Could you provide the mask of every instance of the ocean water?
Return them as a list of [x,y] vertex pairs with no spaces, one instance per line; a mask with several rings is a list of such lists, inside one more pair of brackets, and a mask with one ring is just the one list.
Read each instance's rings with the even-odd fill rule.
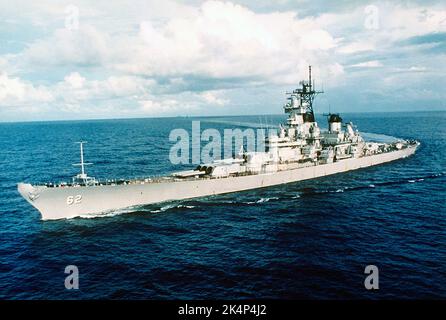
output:
[[[422,143],[415,156],[388,164],[303,182],[225,195],[145,206],[129,212],[117,212],[105,217],[51,221],[41,221],[39,213],[20,197],[16,190],[16,183],[22,181],[36,182],[69,180],[78,169],[70,164],[78,162],[78,146],[75,141],[86,140],[85,157],[95,165],[88,167],[88,173],[98,178],[127,178],[162,174],[189,167],[172,166],[168,159],[171,142],[167,139],[172,128],[190,129],[193,118],[147,119],[57,122],[13,123],[0,123],[0,299],[224,299],[262,298],[285,299],[339,299],[446,298],[446,112],[422,112],[424,113],[344,114],[344,120],[353,120],[360,130],[375,138],[388,139],[395,137],[417,139]],[[209,127],[221,129],[237,126],[275,124],[283,120],[282,116],[200,118],[202,129]],[[380,290],[369,291],[364,288],[364,267],[371,264],[379,266]],[[80,290],[67,290],[64,286],[66,265],[77,265],[80,273]]]

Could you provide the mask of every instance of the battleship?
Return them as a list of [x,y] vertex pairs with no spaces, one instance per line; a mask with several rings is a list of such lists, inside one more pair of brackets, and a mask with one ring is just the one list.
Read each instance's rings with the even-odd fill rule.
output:
[[308,79],[300,82],[298,88],[289,93],[284,109],[288,116],[286,122],[278,128],[276,132],[265,137],[265,150],[261,152],[257,151],[241,151],[231,158],[216,160],[210,163],[198,165],[195,169],[176,172],[157,179],[150,178],[121,180],[108,180],[101,182],[86,174],[82,142],[80,142],[80,173],[73,177],[70,183],[32,185],[28,183],[18,183],[18,192],[33,206],[40,212],[43,220],[63,219],[96,216],[122,210],[131,210],[136,207],[150,204],[230,193],[311,179],[377,165],[407,157],[415,153],[420,142],[412,140],[399,140],[389,143],[365,141],[352,122],[345,123],[339,114],[327,114],[328,129],[323,131],[318,126],[313,109],[313,103],[316,96],[323,91],[316,91],[310,65]]

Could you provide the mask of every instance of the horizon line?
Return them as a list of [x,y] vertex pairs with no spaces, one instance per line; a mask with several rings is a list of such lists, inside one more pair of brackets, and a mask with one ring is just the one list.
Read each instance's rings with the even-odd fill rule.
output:
[[[225,115],[207,115],[202,116],[196,115],[177,115],[155,116],[128,117],[106,118],[75,119],[59,119],[37,120],[23,120],[1,121],[0,119],[0,124],[27,123],[50,122],[67,122],[90,121],[95,121],[118,120],[128,120],[149,119],[172,118],[204,118],[227,117],[238,117],[255,116],[272,115],[276,116],[283,115],[282,113],[273,113],[269,114],[265,113],[263,114]],[[385,114],[392,113],[417,113],[440,112],[446,112],[446,108],[445,110],[412,110],[390,111],[377,111],[335,112],[338,114],[342,113],[345,114],[362,114],[385,113]],[[314,113],[317,115],[323,115],[326,113]]]

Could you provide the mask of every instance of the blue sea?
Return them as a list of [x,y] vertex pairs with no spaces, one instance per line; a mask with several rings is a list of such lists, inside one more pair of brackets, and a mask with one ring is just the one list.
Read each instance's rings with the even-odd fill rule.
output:
[[[193,118],[184,117],[172,118],[14,123],[0,123],[0,299],[236,299],[259,298],[286,299],[381,299],[446,298],[446,112],[342,114],[344,120],[354,122],[361,131],[372,137],[393,139],[393,137],[420,140],[421,146],[413,157],[378,166],[313,180],[231,194],[145,206],[132,212],[95,218],[51,221],[41,221],[39,213],[20,197],[16,190],[16,182],[69,181],[79,168],[71,165],[79,161],[78,140],[86,140],[85,159],[95,164],[87,167],[89,175],[102,179],[155,176],[192,167],[187,165],[175,166],[169,162],[169,132],[175,128],[191,129],[191,120],[200,120],[202,128],[224,129],[253,124],[270,125],[284,121],[284,116],[256,116]],[[366,265],[376,265],[379,269],[379,290],[367,291],[364,286]],[[67,290],[64,285],[66,265],[76,265],[79,270],[79,290]],[[325,126],[325,118],[319,117],[320,126]]]

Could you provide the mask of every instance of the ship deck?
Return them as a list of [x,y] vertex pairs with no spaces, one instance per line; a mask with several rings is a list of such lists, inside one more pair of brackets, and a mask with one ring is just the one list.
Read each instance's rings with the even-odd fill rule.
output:
[[[43,183],[35,184],[35,186],[41,186],[49,188],[83,187],[96,186],[134,185],[142,185],[146,184],[167,182],[184,181],[209,180],[212,179],[223,179],[231,177],[256,175],[269,173],[273,172],[244,172],[221,177],[215,177],[208,175],[192,176],[181,178],[174,176],[159,176],[153,177],[153,176],[129,179],[104,179],[95,180],[95,182],[87,185],[85,184],[65,182],[53,183]],[[284,171],[326,164],[320,161],[312,162],[308,161],[304,162],[296,161],[294,162],[279,163],[281,169],[277,171]],[[374,154],[369,155],[365,155],[359,158],[377,155],[385,153],[389,153],[399,150],[393,147],[392,147],[384,151],[381,150]],[[419,144],[415,141],[411,141],[404,145],[403,149]],[[334,162],[340,162],[350,158],[345,158],[339,159]],[[282,167],[286,165],[286,169]]]

